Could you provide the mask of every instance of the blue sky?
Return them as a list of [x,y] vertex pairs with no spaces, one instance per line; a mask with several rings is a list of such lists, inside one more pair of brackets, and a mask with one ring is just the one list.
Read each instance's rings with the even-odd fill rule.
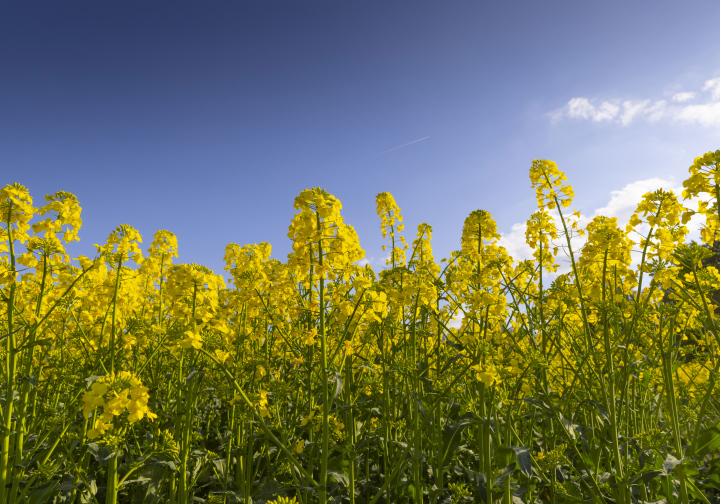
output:
[[343,201],[345,221],[354,226],[373,266],[382,264],[382,242],[374,200],[377,192],[391,191],[405,214],[409,239],[420,221],[433,225],[436,256],[443,257],[458,246],[462,222],[469,212],[480,207],[494,214],[511,250],[518,250],[522,226],[536,203],[526,174],[534,157],[552,159],[565,171],[576,190],[576,206],[590,217],[598,208],[623,217],[641,193],[656,184],[679,187],[694,156],[720,148],[720,40],[717,35],[719,1],[651,2],[557,2],[248,0],[244,1],[14,1],[0,2],[0,183],[26,184],[39,204],[43,195],[63,189],[77,194],[83,208],[84,227],[71,253],[88,255],[120,223],[138,227],[148,246],[156,229],[169,229],[178,236],[181,262],[200,262],[220,273],[225,244],[269,241],[280,260],[291,250],[287,233],[294,197],[304,188],[320,185]]

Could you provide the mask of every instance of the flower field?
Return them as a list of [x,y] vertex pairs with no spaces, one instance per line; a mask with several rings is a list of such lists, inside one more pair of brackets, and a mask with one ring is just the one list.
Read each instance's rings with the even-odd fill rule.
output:
[[[73,194],[58,191],[36,207],[28,189],[15,183],[0,189],[0,354],[1,358],[0,503],[317,503],[356,504],[559,503],[720,502],[720,316],[720,272],[710,264],[720,221],[720,150],[695,159],[681,195],[661,190],[645,194],[628,224],[600,216],[586,222],[573,207],[573,189],[553,161],[533,160],[529,179],[539,208],[528,220],[526,238],[535,258],[516,262],[498,243],[498,229],[489,211],[476,210],[466,218],[457,251],[441,261],[433,257],[431,225],[423,224],[406,240],[399,206],[388,192],[376,196],[379,231],[387,241],[387,266],[379,271],[359,265],[365,256],[354,229],[343,221],[340,201],[322,189],[303,190],[296,199],[288,234],[293,250],[285,262],[271,258],[270,244],[227,245],[225,279],[201,265],[179,263],[177,239],[170,231],[159,230],[144,251],[140,234],[127,224],[116,228],[93,257],[68,258],[64,246],[79,238],[81,205]],[[690,217],[700,216],[702,245],[688,240]]]

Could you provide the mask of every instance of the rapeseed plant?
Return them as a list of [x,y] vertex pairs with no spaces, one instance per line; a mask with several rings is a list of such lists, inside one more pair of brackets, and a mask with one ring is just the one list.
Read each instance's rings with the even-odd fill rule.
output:
[[[354,229],[343,220],[341,202],[322,188],[306,189],[296,199],[288,233],[293,248],[286,261],[272,258],[270,244],[227,245],[225,261],[229,282],[202,265],[178,263],[179,245],[171,231],[159,230],[145,252],[137,229],[119,225],[92,257],[69,258],[65,245],[80,238],[81,205],[72,193],[56,192],[38,209],[26,188],[16,183],[0,189],[0,280],[1,356],[0,502],[189,503],[360,503],[579,502],[713,502],[720,499],[720,405],[718,401],[720,272],[707,262],[720,224],[720,150],[695,159],[681,197],[663,189],[644,194],[628,224],[599,215],[583,226],[567,176],[551,160],[533,160],[529,176],[539,207],[527,222],[526,240],[533,253],[531,260],[515,261],[500,244],[497,225],[488,210],[476,210],[466,217],[456,252],[437,262],[432,249],[433,227],[420,223],[413,240],[405,240],[402,211],[390,193],[377,194],[376,207],[387,254],[386,267],[377,272],[359,264],[365,255]],[[687,241],[691,216],[704,215],[700,244]]]

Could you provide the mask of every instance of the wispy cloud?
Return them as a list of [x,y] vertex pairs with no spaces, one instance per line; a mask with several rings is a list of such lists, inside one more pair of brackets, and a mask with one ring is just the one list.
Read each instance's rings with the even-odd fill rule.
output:
[[679,92],[681,93],[677,93],[672,96],[672,101],[682,103],[680,102],[685,102],[693,99],[697,96],[695,92]]
[[671,98],[669,103],[664,99],[654,99],[632,100],[615,99],[602,101],[584,97],[576,97],[569,100],[566,105],[549,113],[550,118],[555,122],[565,119],[586,120],[597,122],[617,123],[626,126],[638,121],[654,122],[667,121],[683,124],[692,124],[709,127],[720,127],[720,77],[706,80],[700,92],[688,91],[675,93]]
[[720,100],[720,77],[712,79],[705,82],[703,89],[703,91],[710,91],[712,95],[712,99],[716,100]]

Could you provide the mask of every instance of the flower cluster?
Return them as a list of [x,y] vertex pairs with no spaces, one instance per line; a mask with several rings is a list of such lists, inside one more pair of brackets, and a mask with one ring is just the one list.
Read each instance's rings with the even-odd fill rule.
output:
[[533,187],[536,191],[537,204],[540,209],[545,209],[552,210],[557,207],[558,201],[563,208],[571,205],[574,192],[571,185],[562,183],[567,180],[565,173],[559,170],[555,162],[547,160],[533,160],[533,161],[530,171],[530,179]]
[[83,395],[83,413],[86,419],[98,408],[102,408],[102,413],[96,416],[93,426],[86,434],[90,440],[104,435],[107,431],[119,426],[117,421],[123,414],[127,412],[127,421],[132,424],[146,417],[153,421],[158,416],[151,412],[148,406],[149,395],[148,390],[131,372],[121,371],[117,375],[113,374],[103,376],[92,383],[89,391]]

